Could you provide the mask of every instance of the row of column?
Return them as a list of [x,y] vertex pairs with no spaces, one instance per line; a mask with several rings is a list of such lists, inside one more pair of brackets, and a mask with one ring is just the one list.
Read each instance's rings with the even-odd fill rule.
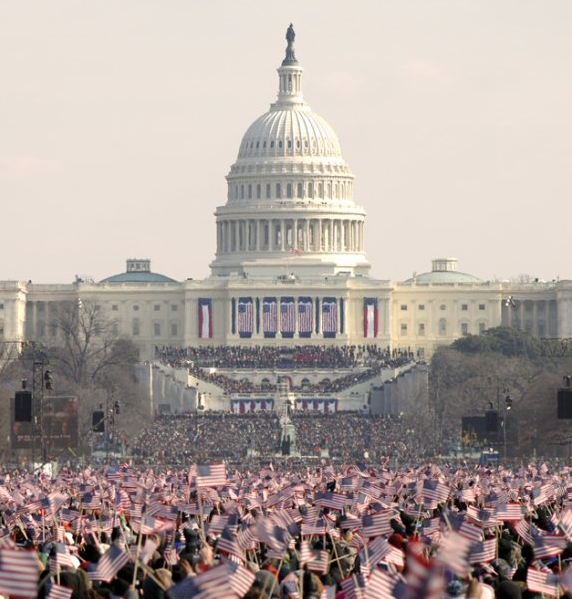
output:
[[364,251],[364,220],[359,220],[319,218],[321,219],[257,219],[221,220],[217,221],[217,253],[269,251],[287,251],[298,250],[302,252],[354,252],[359,253]]

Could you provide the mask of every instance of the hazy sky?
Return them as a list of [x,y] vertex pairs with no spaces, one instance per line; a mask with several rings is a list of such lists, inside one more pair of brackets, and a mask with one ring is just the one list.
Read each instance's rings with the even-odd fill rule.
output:
[[400,280],[429,269],[431,257],[457,256],[460,270],[486,278],[509,278],[524,272],[544,279],[572,277],[572,34],[571,0],[371,0],[354,2],[335,0],[3,0],[0,4],[0,278],[70,283],[76,273],[100,278],[123,271],[126,257],[151,257],[153,270],[179,279],[206,277],[215,249],[214,207],[226,203],[226,177],[247,127],[275,101],[278,84],[276,70],[283,57],[287,24],[295,23],[297,57],[304,68],[305,100],[336,129],[346,160],[356,176],[355,199],[368,210],[365,238],[373,276]]

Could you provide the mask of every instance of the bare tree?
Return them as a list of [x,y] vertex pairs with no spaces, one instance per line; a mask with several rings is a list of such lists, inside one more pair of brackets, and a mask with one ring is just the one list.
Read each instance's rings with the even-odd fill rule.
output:
[[137,349],[131,341],[119,337],[115,321],[108,319],[96,304],[78,301],[63,304],[60,309],[57,325],[62,343],[48,348],[50,360],[59,367],[61,374],[68,380],[82,387],[90,386],[106,376],[106,372],[112,367],[132,367],[137,360]]

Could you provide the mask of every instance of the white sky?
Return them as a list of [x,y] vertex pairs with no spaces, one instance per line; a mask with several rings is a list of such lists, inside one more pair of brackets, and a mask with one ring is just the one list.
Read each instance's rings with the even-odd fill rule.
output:
[[431,257],[457,256],[460,270],[486,278],[507,278],[523,273],[546,279],[571,277],[572,107],[572,2],[568,0],[320,0],[3,0],[0,4],[0,278],[69,283],[77,273],[100,278],[124,271],[126,257],[152,258],[152,269],[178,279],[206,277],[215,250],[214,208],[226,202],[226,178],[246,128],[276,100],[277,69],[284,55],[286,28],[291,20],[296,30],[296,54],[304,69],[304,94],[311,107],[333,126],[356,178],[355,199],[367,209],[366,246],[374,277],[400,279],[429,270]]

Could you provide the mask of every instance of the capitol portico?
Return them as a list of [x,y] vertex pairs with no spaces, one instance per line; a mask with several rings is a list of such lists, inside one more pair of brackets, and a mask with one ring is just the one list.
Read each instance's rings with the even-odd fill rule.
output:
[[[239,147],[237,158],[227,176],[228,192],[225,204],[216,208],[216,252],[209,279],[177,281],[152,271],[149,259],[128,259],[126,271],[97,282],[76,279],[73,283],[44,285],[17,281],[0,281],[0,341],[35,340],[49,345],[58,341],[57,313],[65,302],[93,303],[107,315],[119,334],[135,341],[144,360],[152,359],[154,346],[238,345],[367,344],[407,349],[428,358],[438,345],[448,344],[462,335],[479,333],[502,324],[514,326],[540,337],[572,337],[572,281],[524,282],[484,281],[458,270],[455,258],[434,259],[430,270],[402,282],[371,279],[364,247],[366,210],[354,200],[354,178],[333,128],[307,105],[302,95],[302,70],[295,53],[293,27],[288,28],[286,55],[278,69],[278,97],[268,110],[248,127]],[[511,296],[516,300],[508,306],[506,300]],[[362,198],[365,205],[373,199]]]

